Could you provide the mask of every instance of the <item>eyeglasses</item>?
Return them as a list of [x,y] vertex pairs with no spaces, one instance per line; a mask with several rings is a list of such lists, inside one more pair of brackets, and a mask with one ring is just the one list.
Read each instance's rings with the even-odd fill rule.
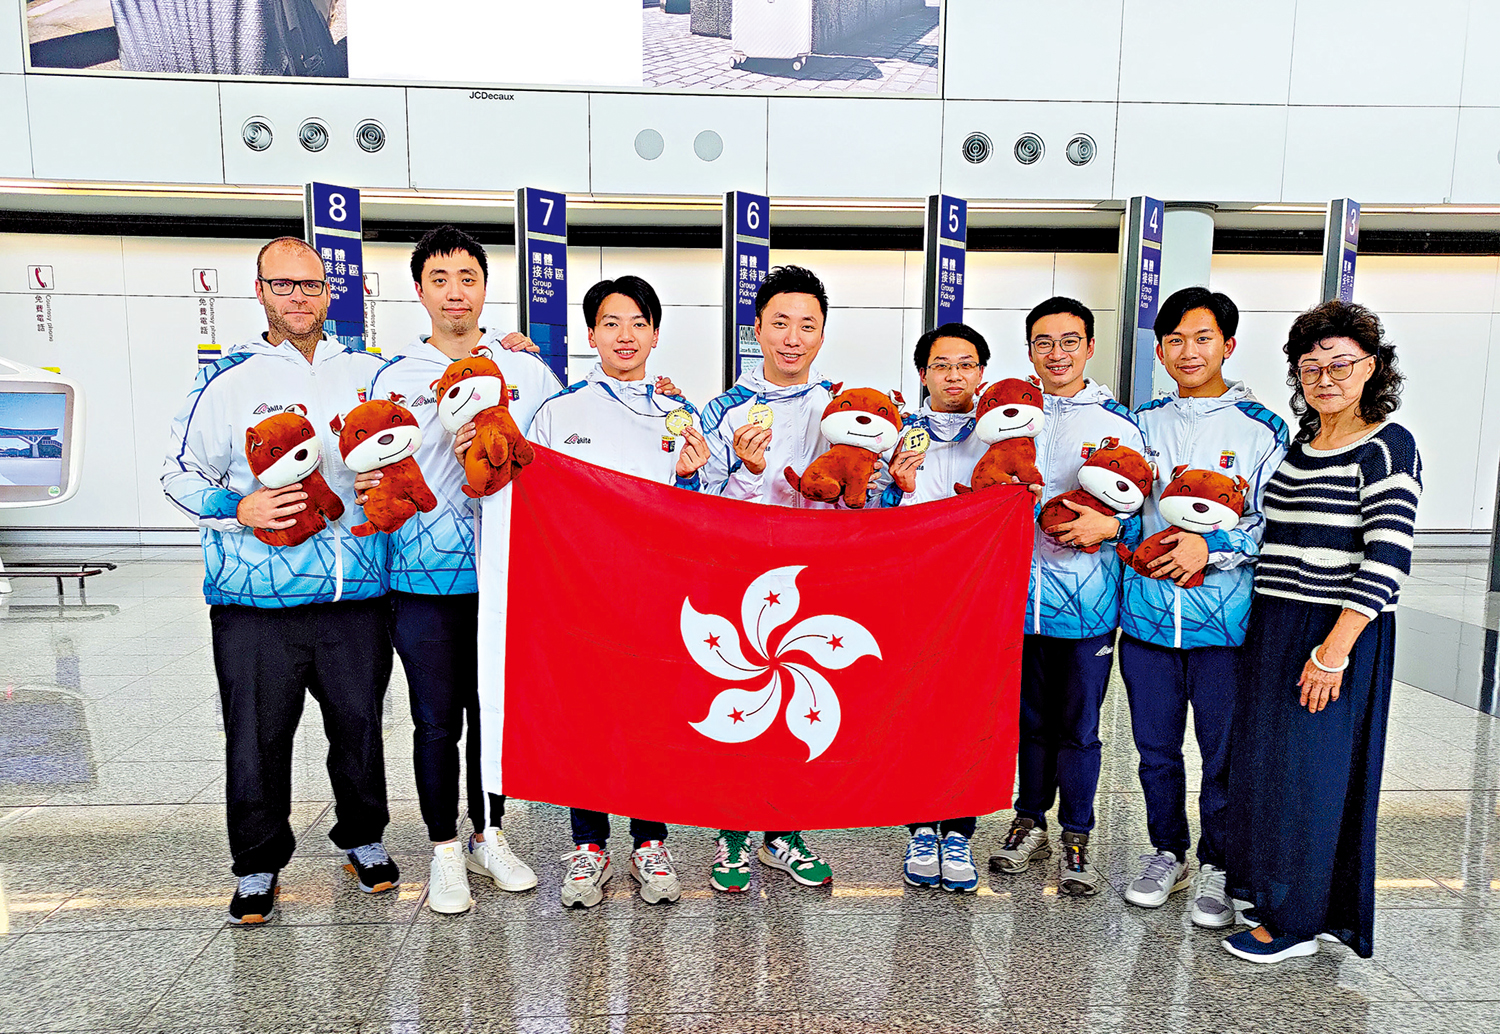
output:
[[982,368],[982,364],[971,360],[967,360],[954,364],[942,361],[930,363],[926,368],[929,372],[944,375],[955,370],[965,373],[972,373]]
[[1059,339],[1053,339],[1049,337],[1039,337],[1030,341],[1030,347],[1033,352],[1040,355],[1045,355],[1060,347],[1063,352],[1071,354],[1077,352],[1085,340],[1080,335],[1066,335]]
[[1301,365],[1298,369],[1298,374],[1301,384],[1310,386],[1316,384],[1320,381],[1325,370],[1334,381],[1344,381],[1349,378],[1355,365],[1366,359],[1375,359],[1374,355],[1367,355],[1354,360],[1337,360],[1325,366],[1313,364]]
[[308,297],[314,297],[322,295],[326,287],[326,281],[319,279],[314,280],[274,279],[259,277],[260,281],[268,285],[272,294],[279,296],[291,296],[295,287],[300,287],[304,295]]

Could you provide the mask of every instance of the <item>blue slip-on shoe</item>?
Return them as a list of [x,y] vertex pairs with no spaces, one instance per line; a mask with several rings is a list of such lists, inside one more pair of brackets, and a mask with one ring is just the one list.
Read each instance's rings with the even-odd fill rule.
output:
[[1250,962],[1261,964],[1277,963],[1288,959],[1313,955],[1318,951],[1318,938],[1299,940],[1292,936],[1277,937],[1267,944],[1255,938],[1253,931],[1246,930],[1224,939],[1221,944],[1230,954]]

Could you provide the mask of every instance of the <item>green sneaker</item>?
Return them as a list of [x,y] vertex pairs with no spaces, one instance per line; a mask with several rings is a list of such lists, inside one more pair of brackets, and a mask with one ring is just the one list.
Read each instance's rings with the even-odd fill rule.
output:
[[833,878],[830,866],[807,847],[803,841],[800,832],[790,832],[774,840],[763,843],[758,852],[758,857],[763,865],[784,871],[797,882],[807,886],[819,886],[831,883]]
[[716,841],[717,849],[711,872],[710,885],[721,892],[738,893],[746,890],[751,876],[747,845],[749,833],[744,831],[726,831],[721,831]]

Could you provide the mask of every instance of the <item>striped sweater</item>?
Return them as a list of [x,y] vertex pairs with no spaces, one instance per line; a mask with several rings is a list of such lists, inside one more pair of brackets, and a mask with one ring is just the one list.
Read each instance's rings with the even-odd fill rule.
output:
[[1255,592],[1311,603],[1336,605],[1373,617],[1396,607],[1400,584],[1410,569],[1416,511],[1421,488],[1421,461],[1412,434],[1402,426],[1388,421],[1355,443],[1332,450],[1315,450],[1306,443],[1295,443],[1267,485],[1263,510],[1267,524],[1255,581]]

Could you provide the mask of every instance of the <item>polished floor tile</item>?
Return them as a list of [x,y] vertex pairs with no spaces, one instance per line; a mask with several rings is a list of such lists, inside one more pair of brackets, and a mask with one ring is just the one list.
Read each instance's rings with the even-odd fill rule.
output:
[[[984,863],[1007,829],[1008,813],[981,816],[973,848],[983,876],[977,894],[908,887],[899,880],[906,830],[808,830],[806,839],[834,865],[834,885],[810,890],[757,866],[747,894],[721,895],[707,887],[714,831],[674,825],[668,841],[686,889],[676,905],[646,905],[628,873],[629,838],[616,820],[614,877],[600,907],[564,912],[558,898],[570,830],[565,808],[512,800],[504,820],[512,846],[538,870],[538,888],[511,895],[474,876],[472,912],[440,917],[424,907],[430,850],[416,801],[405,684],[398,665],[388,700],[385,739],[391,818],[386,841],[404,876],[400,889],[374,897],[359,892],[327,834],[334,821],[321,726],[310,703],[295,744],[292,825],[298,840],[274,924],[253,930],[225,926],[224,909],[235,882],[227,865],[222,728],[198,563],[190,551],[119,550],[120,569],[95,580],[82,607],[72,586],[61,609],[50,586],[24,585],[0,610],[0,1032],[55,1030],[197,1032],[528,1032],[542,1034],[803,1032],[1093,1032],[1097,1031],[1490,1032],[1500,1027],[1500,718],[1493,718],[1500,607],[1485,595],[1481,570],[1465,564],[1419,564],[1404,598],[1398,658],[1404,665],[1392,702],[1377,849],[1375,958],[1363,961],[1340,944],[1280,967],[1249,967],[1222,952],[1219,934],[1191,925],[1186,891],[1147,911],[1120,896],[1149,846],[1128,707],[1116,672],[1104,704],[1095,854],[1109,887],[1089,901],[1057,896],[1055,857],[1015,877],[989,873]],[[1187,745],[1187,813],[1196,832],[1198,754]]]

